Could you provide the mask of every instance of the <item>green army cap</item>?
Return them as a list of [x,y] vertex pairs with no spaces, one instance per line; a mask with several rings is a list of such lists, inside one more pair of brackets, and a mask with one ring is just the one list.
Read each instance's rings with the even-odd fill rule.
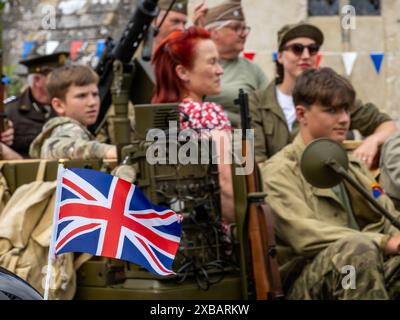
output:
[[59,52],[47,55],[33,56],[19,62],[20,64],[25,65],[28,69],[28,74],[37,73],[46,74],[50,72],[54,69],[62,66],[66,63],[70,53],[62,51],[64,52]]
[[[171,11],[175,11],[186,15],[188,14],[187,6],[188,8],[188,0],[176,0],[174,4],[171,9]],[[173,0],[160,0],[159,3],[160,10],[164,10],[164,11],[168,10],[169,7],[172,1]]]
[[278,32],[278,49],[281,49],[284,44],[293,39],[300,37],[304,37],[312,39],[319,45],[322,45],[324,38],[322,31],[317,27],[313,25],[302,22],[294,24],[289,24],[282,27]]
[[214,7],[210,7],[205,18],[205,26],[211,23],[221,21],[236,20],[240,21],[244,21],[245,19],[240,0],[228,0]]

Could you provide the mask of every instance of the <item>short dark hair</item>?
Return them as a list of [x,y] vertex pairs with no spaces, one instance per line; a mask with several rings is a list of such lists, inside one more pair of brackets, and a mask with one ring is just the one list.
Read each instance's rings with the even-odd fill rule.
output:
[[354,105],[356,94],[354,88],[348,80],[336,73],[333,69],[326,67],[318,69],[309,69],[304,71],[296,80],[293,92],[293,100],[295,105],[301,105],[309,109],[313,104],[317,104],[324,106],[342,107],[348,109]]
[[276,60],[275,61],[275,67],[276,73],[275,84],[278,85],[282,83],[284,79],[284,69],[283,64],[282,64]]
[[47,90],[49,95],[50,99],[57,98],[64,100],[67,92],[70,87],[74,85],[77,86],[85,86],[93,84],[98,84],[99,78],[95,71],[91,68],[87,66],[75,64],[76,65],[67,65],[53,70],[49,75],[46,81]]

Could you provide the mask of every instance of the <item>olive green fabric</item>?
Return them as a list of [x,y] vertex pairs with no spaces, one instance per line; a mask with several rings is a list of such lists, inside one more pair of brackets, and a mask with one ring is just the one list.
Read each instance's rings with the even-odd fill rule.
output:
[[[291,142],[294,136],[289,130],[284,113],[277,100],[275,83],[271,82],[265,90],[260,90],[253,93],[249,96],[249,106],[250,110],[252,127],[254,128],[254,135],[255,139],[254,144],[256,161],[260,162],[264,161],[279,151],[285,146]],[[293,132],[298,133],[298,124],[296,121],[293,125]]]
[[[251,114],[255,137],[255,154],[257,162],[265,161],[291,142],[296,135],[299,129],[298,122],[294,121],[292,133],[289,131],[285,116],[278,102],[276,95],[276,84],[273,80],[266,89],[253,92],[249,97],[249,106]],[[350,130],[357,129],[364,136],[371,135],[380,124],[392,120],[387,114],[380,112],[378,108],[372,103],[363,104],[359,99],[350,110],[351,122]]]
[[[307,265],[286,294],[286,299],[294,299],[301,300],[308,299],[329,300],[333,299],[360,300],[375,300],[400,299],[400,256],[395,256],[388,259],[384,259],[380,248],[366,236],[348,236],[332,244],[318,254],[312,262]],[[354,269],[353,288],[350,278]]]
[[[286,288],[296,279],[306,265],[318,254],[332,244],[345,237],[352,236],[365,236],[383,250],[390,236],[400,233],[397,229],[361,196],[346,185],[349,191],[349,195],[355,218],[362,232],[349,228],[349,216],[344,206],[332,190],[316,188],[310,185],[302,175],[299,165],[302,153],[305,147],[302,137],[298,135],[292,144],[287,146],[263,165],[261,169],[264,190],[267,194],[266,200],[274,212],[278,254],[281,276]],[[365,188],[371,191],[371,184],[374,180],[367,168],[354,158],[350,156],[349,174]],[[393,215],[399,219],[400,214],[395,210],[393,204],[385,194],[376,200]]]
[[348,220],[349,222],[348,227],[349,227],[356,230],[360,230],[360,228],[354,216],[354,214],[350,200],[346,189],[344,185],[344,183],[340,183],[336,186],[332,187],[332,190],[338,198],[345,209],[348,215]]
[[238,98],[239,89],[243,89],[245,92],[250,93],[256,90],[265,89],[268,83],[266,75],[258,65],[247,59],[240,57],[236,59],[230,60],[221,60],[221,65],[224,69],[224,73],[221,78],[221,93],[217,96],[207,97],[206,101],[212,101],[220,105],[222,105],[227,114],[232,126],[235,128],[241,128],[240,111],[239,106],[234,104],[234,100]]

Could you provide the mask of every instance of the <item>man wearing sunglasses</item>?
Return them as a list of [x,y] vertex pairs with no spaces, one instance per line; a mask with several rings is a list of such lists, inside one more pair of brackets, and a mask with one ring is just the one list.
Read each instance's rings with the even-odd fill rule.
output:
[[240,54],[244,49],[245,44],[250,28],[246,23],[240,0],[228,0],[215,7],[208,8],[204,18],[204,27],[210,31],[212,38],[216,45],[221,60],[220,63],[224,69],[224,73],[221,79],[221,94],[217,96],[207,97],[207,99],[222,105],[227,113],[233,127],[240,127],[240,115],[239,108],[234,102],[238,95],[239,88],[243,88],[247,92],[251,92],[258,89],[264,89],[267,85],[267,79],[264,73],[260,67],[251,61],[240,56]]
[[[304,70],[317,67],[318,51],[324,40],[323,34],[319,28],[310,24],[299,23],[285,26],[278,32],[278,51],[276,63],[277,78],[271,82],[265,90],[255,92],[250,97],[250,108],[252,115],[252,125],[255,130],[255,152],[257,161],[262,162],[273,155],[285,146],[290,143],[298,131],[298,124],[296,120],[295,111],[292,94],[296,79]],[[358,100],[350,110],[351,120],[351,130],[356,129],[366,138],[360,146],[354,151],[354,155],[368,166],[371,166],[380,146],[397,130],[396,126],[389,116],[379,111],[377,107],[370,103],[363,104]]]

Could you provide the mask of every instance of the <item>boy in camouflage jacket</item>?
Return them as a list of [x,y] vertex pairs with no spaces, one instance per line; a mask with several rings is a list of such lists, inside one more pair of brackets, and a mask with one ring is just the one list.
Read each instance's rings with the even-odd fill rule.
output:
[[31,144],[29,153],[32,158],[55,159],[65,158],[66,159],[87,159],[104,158],[113,159],[117,157],[116,146],[111,145],[98,142],[86,127],[94,124],[97,118],[99,111],[100,103],[98,87],[98,77],[96,73],[88,67],[80,65],[70,65],[54,70],[49,76],[47,82],[47,88],[51,101],[52,106],[59,117],[51,119],[45,124],[41,132]]

